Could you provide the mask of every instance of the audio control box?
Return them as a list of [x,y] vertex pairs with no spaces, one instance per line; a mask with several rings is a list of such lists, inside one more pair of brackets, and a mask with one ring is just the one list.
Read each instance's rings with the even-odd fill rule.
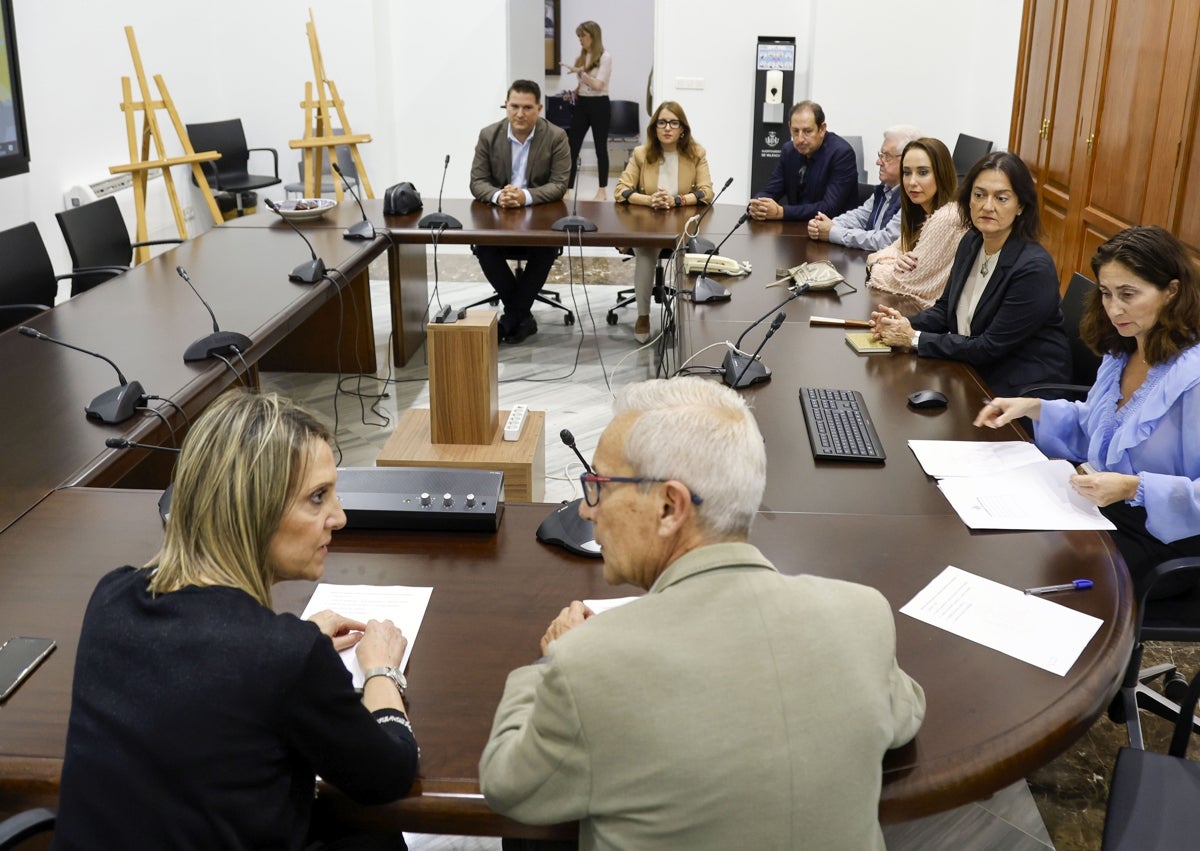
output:
[[427,467],[344,467],[338,469],[337,490],[347,517],[347,528],[425,531],[455,531],[496,532],[503,512],[500,496],[504,474],[499,471]]

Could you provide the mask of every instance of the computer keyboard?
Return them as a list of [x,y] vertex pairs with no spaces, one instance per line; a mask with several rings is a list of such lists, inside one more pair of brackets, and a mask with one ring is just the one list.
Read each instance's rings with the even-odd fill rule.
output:
[[859,391],[822,388],[800,387],[799,395],[814,459],[883,462],[886,457],[863,398]]

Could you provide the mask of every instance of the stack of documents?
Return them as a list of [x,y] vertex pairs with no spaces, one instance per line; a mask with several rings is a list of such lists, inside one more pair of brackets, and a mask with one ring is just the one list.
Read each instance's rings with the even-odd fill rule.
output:
[[909,445],[927,474],[938,479],[938,487],[967,526],[972,529],[1003,530],[1110,530],[1116,527],[1100,513],[1097,506],[1076,493],[1069,482],[1076,469],[1066,460],[1049,460],[1033,444],[1020,441],[998,442],[909,440]]

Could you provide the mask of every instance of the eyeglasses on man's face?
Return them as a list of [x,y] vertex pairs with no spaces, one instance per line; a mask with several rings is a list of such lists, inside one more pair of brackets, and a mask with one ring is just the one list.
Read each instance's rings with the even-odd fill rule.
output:
[[656,127],[660,129],[677,129],[681,127],[681,121],[677,119],[660,119],[655,122]]
[[[599,503],[601,485],[608,483],[629,483],[633,484],[652,483],[664,483],[671,480],[642,477],[630,477],[602,476],[585,472],[580,475],[580,479],[586,504],[593,507]],[[698,506],[703,503],[703,498],[689,490],[690,498],[694,505]]]
[[898,154],[886,152],[881,150],[877,152],[877,160],[885,163],[889,163],[894,160],[898,159],[900,155]]

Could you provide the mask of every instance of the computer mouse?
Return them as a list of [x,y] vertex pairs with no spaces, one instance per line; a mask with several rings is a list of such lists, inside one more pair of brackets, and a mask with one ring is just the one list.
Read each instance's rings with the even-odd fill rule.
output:
[[947,397],[939,391],[933,390],[920,390],[909,395],[907,398],[909,406],[915,409],[934,409],[947,407],[948,402]]

